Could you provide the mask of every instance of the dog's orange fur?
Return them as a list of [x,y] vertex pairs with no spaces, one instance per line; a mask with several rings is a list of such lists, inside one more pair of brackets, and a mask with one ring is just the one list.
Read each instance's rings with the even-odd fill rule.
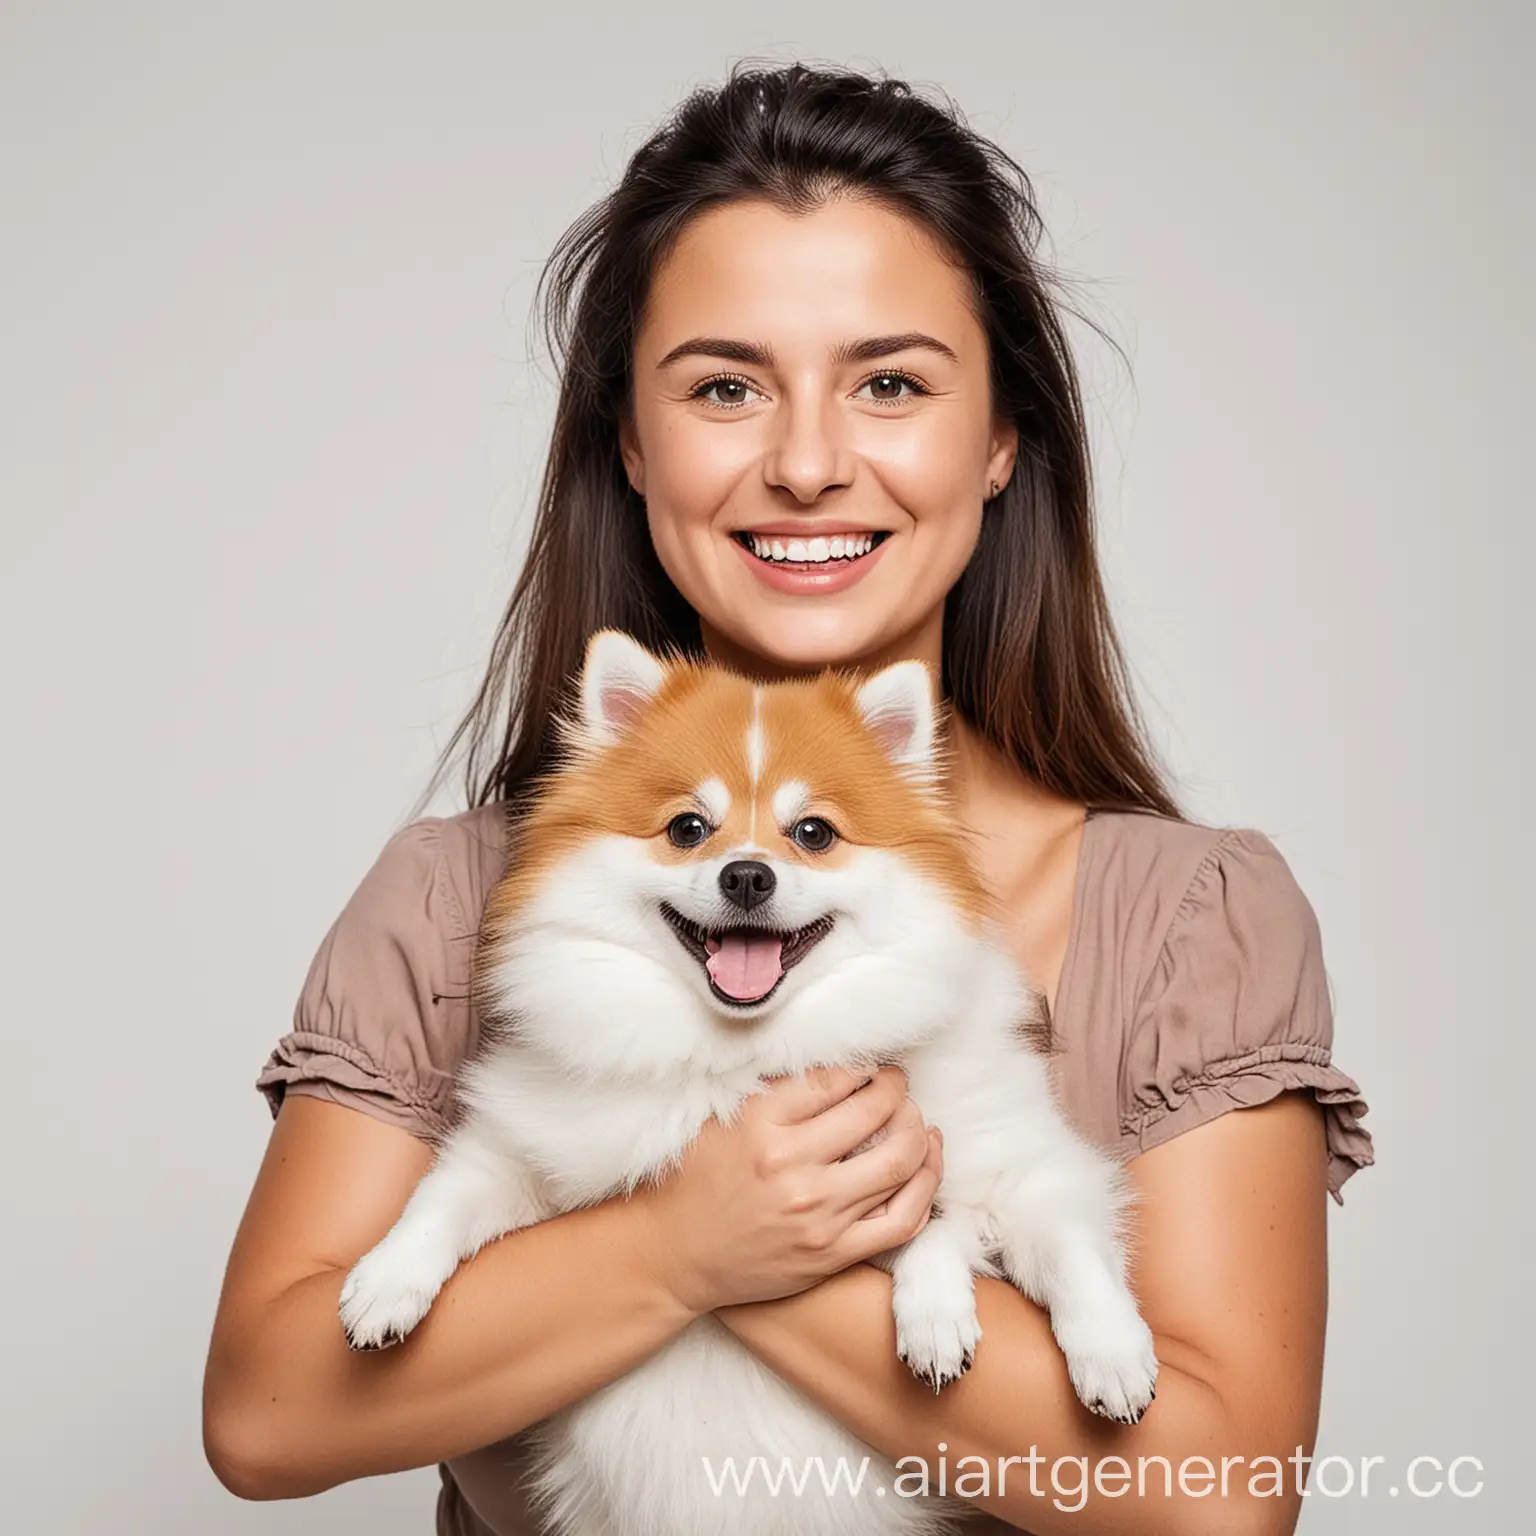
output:
[[[487,906],[487,932],[495,932],[536,892],[546,872],[583,842],[599,834],[649,839],[656,859],[671,861],[717,856],[721,846],[751,846],[782,860],[837,862],[862,844],[894,851],[939,885],[957,908],[975,921],[991,912],[990,897],[967,855],[940,772],[932,786],[920,786],[897,769],[856,709],[857,676],[831,673],[812,679],[759,684],[708,662],[668,661],[663,686],[620,740],[591,752],[573,752],[544,785],[519,829],[512,865]],[[805,852],[776,825],[771,802],[782,784],[802,782],[811,794],[805,814],[825,817],[838,832],[840,840],[822,855]],[[677,849],[664,834],[671,818],[699,807],[696,790],[709,779],[723,783],[730,797],[731,811],[722,830],[697,850]],[[765,750],[755,790],[747,741],[755,716]]]

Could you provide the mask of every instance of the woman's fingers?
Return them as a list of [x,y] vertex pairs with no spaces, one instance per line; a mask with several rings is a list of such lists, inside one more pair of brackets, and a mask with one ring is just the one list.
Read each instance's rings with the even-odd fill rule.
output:
[[929,1149],[927,1131],[920,1109],[910,1100],[904,1100],[888,1122],[888,1133],[872,1146],[829,1168],[829,1204],[836,1210],[860,1216],[867,1214],[909,1181],[926,1160]]
[[854,1069],[818,1068],[770,1083],[760,1102],[764,1119],[794,1140],[793,1162],[817,1170],[820,1209],[847,1225],[837,1245],[839,1268],[909,1240],[928,1220],[934,1195],[943,1176],[939,1134],[925,1125],[920,1108],[908,1097],[905,1072],[893,1066],[880,1069],[867,1081]]
[[859,1087],[804,1123],[802,1129],[808,1154],[817,1162],[832,1164],[847,1156],[890,1123],[907,1098],[907,1078],[898,1066],[879,1069],[867,1086]]
[[902,1188],[889,1198],[881,1214],[872,1214],[851,1224],[841,1241],[847,1248],[839,1256],[844,1266],[864,1260],[911,1240],[927,1223],[932,1214],[933,1202],[942,1179],[942,1137],[935,1127],[928,1135],[929,1152],[922,1164]]
[[857,1093],[875,1073],[842,1067],[813,1067],[793,1076],[772,1080],[763,1093],[763,1111],[774,1123],[787,1125],[810,1121]]

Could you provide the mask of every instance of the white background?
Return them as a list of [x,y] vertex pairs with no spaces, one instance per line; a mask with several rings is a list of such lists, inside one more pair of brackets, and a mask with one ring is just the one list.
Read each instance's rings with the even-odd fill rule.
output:
[[1134,360],[1134,384],[1103,345],[1084,335],[1111,589],[1155,732],[1199,817],[1273,835],[1320,914],[1337,1010],[1336,1061],[1362,1085],[1379,1158],[1331,1209],[1332,1313],[1320,1455],[1481,1457],[1488,1486],[1477,1499],[1310,1499],[1304,1532],[1516,1530],[1532,1359],[1525,1287],[1531,1009],[1515,968],[1530,953],[1531,813],[1518,767],[1529,743],[1531,493],[1516,454],[1531,406],[1530,10],[1514,3],[900,4],[657,5],[400,4],[9,4],[0,11],[0,628],[5,716],[5,1364],[1,1521],[26,1532],[431,1532],[434,1471],[365,1482],[299,1504],[241,1504],[218,1486],[199,1448],[200,1373],[224,1258],[270,1124],[252,1084],[328,924],[412,802],[478,678],[522,545],[554,399],[526,328],[533,281],[548,250],[678,97],[745,54],[876,67],[945,89],[1034,176],[1057,257]]

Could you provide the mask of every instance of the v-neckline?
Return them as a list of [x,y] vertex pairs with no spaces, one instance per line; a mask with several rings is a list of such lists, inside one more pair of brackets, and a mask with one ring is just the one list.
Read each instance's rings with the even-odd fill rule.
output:
[[1085,895],[1090,865],[1090,833],[1093,823],[1102,814],[1091,807],[1087,807],[1080,836],[1073,887],[1073,902],[1069,922],[1067,942],[1058,976],[1054,1000],[1047,1003],[1049,1018],[1053,1036],[1057,1031],[1057,1026],[1065,1016],[1064,1003],[1070,1000],[1071,988],[1082,928],[1084,924],[1086,903]]

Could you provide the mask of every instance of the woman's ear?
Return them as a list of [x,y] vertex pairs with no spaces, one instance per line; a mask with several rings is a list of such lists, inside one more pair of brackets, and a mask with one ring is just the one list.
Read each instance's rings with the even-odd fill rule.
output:
[[1007,485],[1015,467],[1019,445],[1019,431],[1015,421],[1007,417],[999,417],[994,420],[993,430],[989,443],[989,455],[986,472],[986,480],[989,485],[994,483],[1000,488]]
[[618,434],[620,453],[630,485],[637,495],[644,496],[644,464],[630,415],[627,410],[620,419]]

